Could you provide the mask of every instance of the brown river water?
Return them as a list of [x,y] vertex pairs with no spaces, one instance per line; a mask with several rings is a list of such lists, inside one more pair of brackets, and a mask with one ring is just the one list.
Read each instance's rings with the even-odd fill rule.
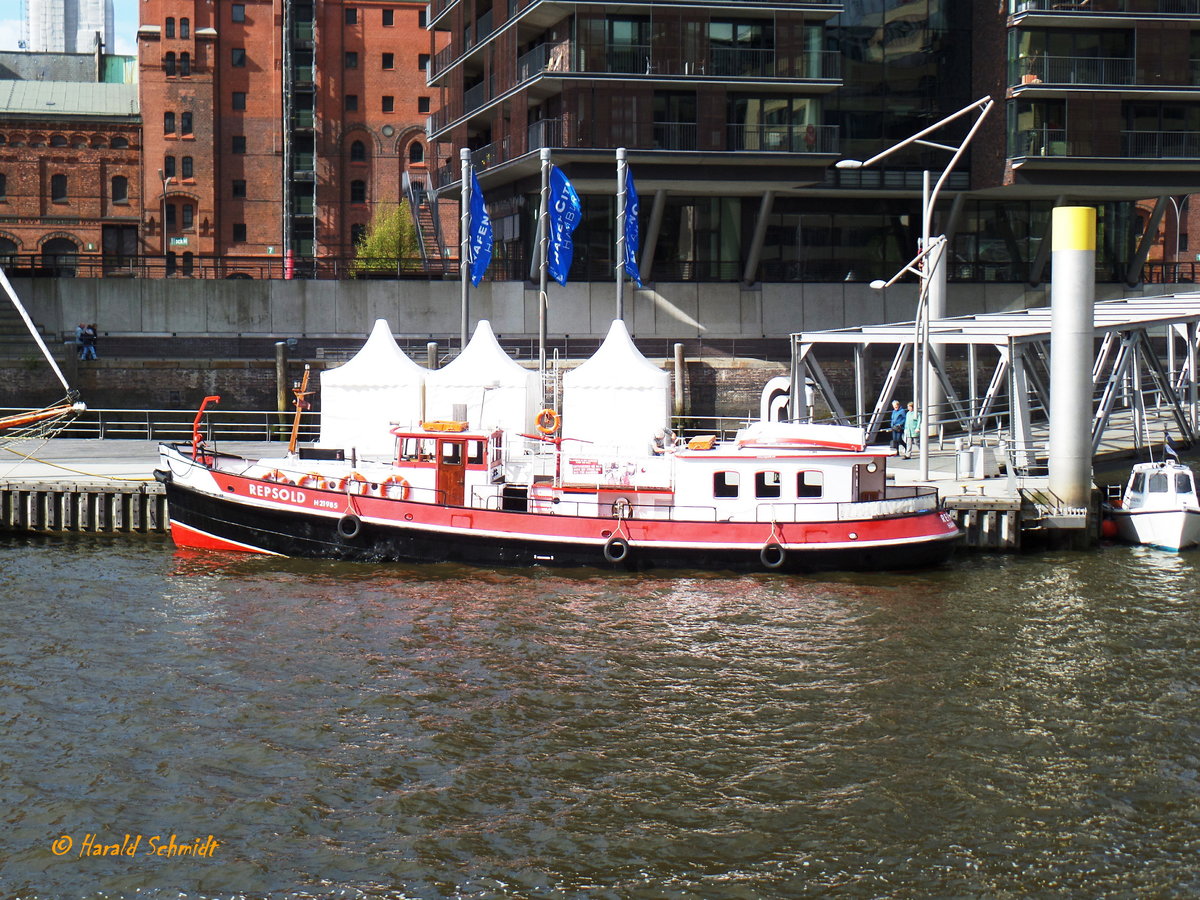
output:
[[1110,545],[1088,553],[960,557],[944,568],[911,574],[784,576],[611,575],[597,571],[492,571],[449,566],[381,566],[180,553],[164,539],[4,539],[0,554],[0,898],[567,898],[1192,897],[1200,893],[1200,552],[1173,554]]

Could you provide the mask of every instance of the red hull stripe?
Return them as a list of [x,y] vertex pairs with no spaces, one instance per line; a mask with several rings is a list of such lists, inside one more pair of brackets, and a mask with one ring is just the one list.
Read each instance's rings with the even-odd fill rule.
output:
[[176,546],[183,548],[230,552],[247,552],[268,555],[278,556],[279,554],[239,542],[228,540],[171,520],[171,537]]

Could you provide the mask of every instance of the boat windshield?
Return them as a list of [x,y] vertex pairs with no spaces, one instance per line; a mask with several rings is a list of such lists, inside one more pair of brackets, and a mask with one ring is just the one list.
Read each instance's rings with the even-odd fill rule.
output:
[[1148,493],[1166,493],[1169,489],[1169,482],[1165,473],[1157,472],[1151,475],[1148,480]]

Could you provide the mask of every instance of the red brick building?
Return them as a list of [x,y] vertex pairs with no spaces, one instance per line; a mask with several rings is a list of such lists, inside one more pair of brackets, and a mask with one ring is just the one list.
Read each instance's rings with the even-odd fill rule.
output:
[[[313,5],[270,0],[148,0],[142,3],[138,45],[145,142],[143,251],[166,256],[167,271],[184,274],[216,257],[228,273],[280,274],[290,251],[301,271],[318,259],[349,259],[356,239],[379,207],[400,202],[407,175],[421,186],[427,185],[424,125],[437,103],[424,83],[431,45],[422,3],[339,0]],[[277,265],[263,268],[264,257]]]
[[6,81],[0,123],[0,264],[20,275],[23,270],[50,270],[73,275],[80,254],[94,254],[108,274],[127,270],[138,250],[137,233],[141,209],[141,138],[135,85],[125,84],[14,80]]

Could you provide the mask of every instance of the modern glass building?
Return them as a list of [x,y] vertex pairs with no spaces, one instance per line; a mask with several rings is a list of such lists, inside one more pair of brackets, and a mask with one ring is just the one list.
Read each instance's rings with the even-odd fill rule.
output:
[[[911,257],[918,241],[923,170],[942,171],[950,154],[918,145],[866,170],[836,169],[839,158],[865,159],[985,95],[998,102],[940,196],[937,227],[952,239],[951,281],[1040,283],[1048,277],[1047,223],[1055,203],[1096,205],[1099,215],[1098,278],[1133,283],[1187,257],[1187,202],[1200,152],[1200,0],[774,0],[770,2],[562,2],[558,0],[432,0],[428,26],[449,44],[430,61],[429,83],[444,90],[445,102],[429,121],[429,139],[437,151],[435,187],[444,198],[458,195],[459,149],[469,148],[492,214],[506,279],[528,277],[538,201],[538,151],[547,146],[584,200],[584,220],[577,233],[572,279],[598,281],[614,277],[615,147],[626,147],[642,200],[642,272],[651,281],[802,282],[866,281],[889,276]],[[961,119],[938,138],[952,144],[969,124]]]

